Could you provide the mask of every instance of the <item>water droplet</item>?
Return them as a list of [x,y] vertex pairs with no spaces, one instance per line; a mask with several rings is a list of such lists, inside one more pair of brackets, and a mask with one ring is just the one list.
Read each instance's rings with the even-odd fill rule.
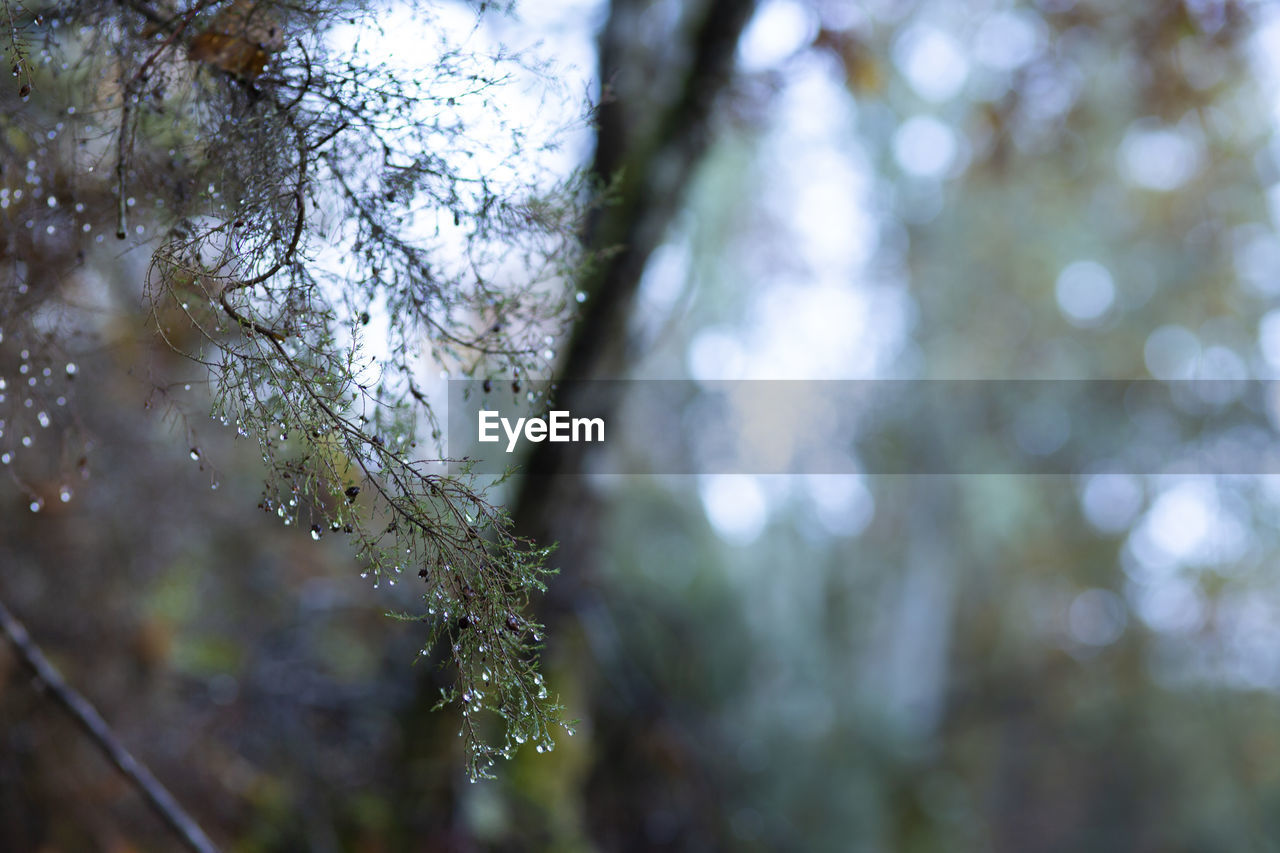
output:
[[4,454],[0,454],[0,464],[8,465],[11,461],[12,457],[11,453],[7,452],[2,453]]
[[30,512],[37,513],[44,507],[44,500],[42,497],[38,497],[30,502],[29,506]]
[[536,751],[539,753],[543,753],[545,750],[543,745],[541,744],[540,744],[536,746]]
[[311,527],[311,536],[313,540],[318,540],[321,538],[323,531],[319,524],[313,524]]
[[575,299],[580,304],[585,302],[587,298],[587,294],[582,291],[578,291],[575,295]]
[[78,366],[73,362],[68,362],[65,367],[65,372],[67,377],[71,377],[75,376],[78,372]]
[[189,452],[190,458],[194,461],[198,461],[200,458],[200,453],[198,448],[192,447]]
[[61,502],[66,503],[70,501],[73,495],[73,493],[70,487],[63,485],[60,490],[59,495]]
[[44,411],[40,411],[37,416],[39,423],[42,428],[47,428],[50,426],[51,420],[48,414]]
[[30,448],[33,444],[33,440],[30,435],[26,435],[21,438],[21,442],[24,447]]

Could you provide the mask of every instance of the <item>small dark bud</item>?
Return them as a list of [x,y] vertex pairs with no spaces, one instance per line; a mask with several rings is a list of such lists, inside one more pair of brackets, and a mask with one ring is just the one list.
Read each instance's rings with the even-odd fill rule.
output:
[[28,84],[23,84],[19,90],[19,97],[24,98],[30,94],[31,90],[31,86]]
[[418,575],[421,578],[426,578],[428,575],[428,569],[425,567],[419,570]]
[[349,502],[354,500],[360,492],[360,486],[351,486],[346,489],[344,493]]
[[485,378],[482,384],[482,388],[483,392],[487,394],[491,392],[492,388],[492,383],[490,378]]

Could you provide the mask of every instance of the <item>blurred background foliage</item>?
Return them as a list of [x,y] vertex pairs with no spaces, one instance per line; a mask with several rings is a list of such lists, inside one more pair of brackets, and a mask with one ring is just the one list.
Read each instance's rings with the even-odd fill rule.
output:
[[[507,497],[526,530],[562,544],[545,608],[547,679],[582,725],[549,756],[524,751],[491,782],[465,785],[454,718],[429,712],[443,680],[430,666],[411,667],[419,636],[381,613],[418,607],[412,588],[369,588],[336,538],[318,543],[256,510],[260,461],[202,417],[197,373],[160,350],[128,307],[142,280],[139,257],[90,248],[84,259],[121,296],[70,373],[50,357],[52,380],[74,386],[75,427],[92,436],[88,463],[30,452],[22,485],[5,484],[0,592],[58,664],[221,843],[238,850],[1265,850],[1280,838],[1280,585],[1280,490],[1269,476],[570,477],[513,488]],[[773,0],[759,4],[615,1],[611,4],[538,4],[488,23],[495,38],[537,38],[589,69],[598,54],[597,176],[627,170],[592,239],[628,248],[584,285],[583,317],[561,362],[570,374],[676,378],[1270,378],[1280,367],[1280,57],[1280,8],[1265,2]],[[0,657],[0,848],[18,850],[167,850],[172,842],[134,794],[2,653]],[[1008,427],[1029,453],[1042,452],[1067,418],[1051,407],[1031,428]],[[187,421],[156,405],[155,376],[190,414]],[[22,164],[4,163],[0,207],[23,180]],[[22,223],[6,219],[7,252],[28,252]],[[702,74],[725,43],[731,46],[731,75]],[[985,425],[957,422],[957,443],[986,441]],[[5,338],[3,376],[20,382],[14,341]],[[643,455],[652,433],[616,451]],[[200,435],[201,460],[188,458],[190,430]],[[4,429],[22,435],[20,409]]]

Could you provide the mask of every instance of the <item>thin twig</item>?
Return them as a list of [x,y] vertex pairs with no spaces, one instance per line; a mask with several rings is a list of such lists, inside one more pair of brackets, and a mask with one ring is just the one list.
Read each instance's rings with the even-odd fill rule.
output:
[[214,0],[202,0],[191,8],[163,42],[141,63],[131,78],[121,86],[122,109],[116,160],[117,210],[117,239],[127,239],[127,210],[126,187],[127,160],[131,149],[130,141],[134,92],[144,80],[147,71],[160,55],[172,46],[195,16]]
[[126,182],[128,146],[128,135],[132,110],[127,86],[122,92],[122,108],[117,150],[116,169],[117,213],[117,238],[123,240],[127,238],[127,213]]
[[22,623],[0,601],[0,629],[22,663],[45,687],[48,694],[69,713],[88,736],[134,786],[166,825],[178,835],[186,846],[197,853],[217,853],[216,846],[148,769],[131,755],[92,704],[82,695],[70,687],[33,641]]

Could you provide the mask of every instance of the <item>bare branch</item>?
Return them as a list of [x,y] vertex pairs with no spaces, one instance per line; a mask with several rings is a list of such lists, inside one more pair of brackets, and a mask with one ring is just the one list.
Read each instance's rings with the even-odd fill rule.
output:
[[0,629],[24,667],[44,685],[47,694],[70,715],[90,739],[134,786],[152,809],[181,840],[185,846],[197,853],[216,853],[217,847],[156,777],[127,750],[93,705],[81,694],[70,686],[31,638],[24,625],[0,601]]

